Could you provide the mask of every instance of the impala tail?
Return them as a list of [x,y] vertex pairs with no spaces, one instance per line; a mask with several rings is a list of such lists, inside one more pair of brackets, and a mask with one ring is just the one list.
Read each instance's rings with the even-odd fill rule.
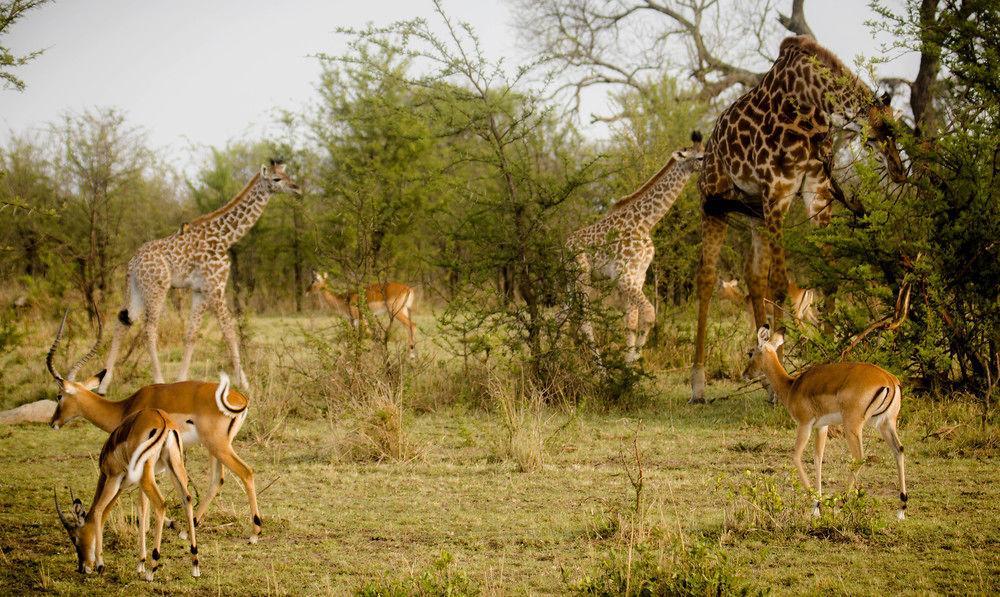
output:
[[232,401],[230,396],[231,388],[230,377],[224,372],[220,372],[220,380],[215,393],[215,398],[218,409],[223,414],[230,417],[236,417],[245,411],[248,405],[245,401],[242,405],[237,404]]

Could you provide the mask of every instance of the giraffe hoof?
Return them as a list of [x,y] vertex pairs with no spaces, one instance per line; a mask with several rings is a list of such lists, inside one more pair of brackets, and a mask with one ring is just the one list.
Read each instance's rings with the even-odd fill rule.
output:
[[196,578],[201,576],[200,568],[198,565],[194,565],[192,569],[192,577]]
[[812,515],[814,518],[818,518],[821,516],[821,512],[820,507],[817,503],[817,505],[815,505],[812,511]]
[[146,570],[144,573],[144,579],[148,582],[152,582],[154,579],[154,574],[151,570]]
[[187,540],[188,538],[188,532],[185,530],[181,530],[179,533],[179,538],[182,540]]
[[248,544],[257,544],[259,539],[259,535],[254,534],[256,535],[251,535],[248,539]]
[[905,511],[901,509],[897,511],[897,520],[901,521],[905,520]]
[[141,575],[144,575],[146,570],[145,569],[145,564],[144,562],[140,562],[137,567],[137,573]]

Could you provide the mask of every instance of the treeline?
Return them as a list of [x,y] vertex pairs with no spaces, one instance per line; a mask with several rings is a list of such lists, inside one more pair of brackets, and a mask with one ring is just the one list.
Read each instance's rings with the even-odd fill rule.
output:
[[[283,156],[294,179],[306,190],[303,198],[275,197],[254,229],[232,249],[232,283],[237,309],[259,313],[301,311],[311,269],[325,270],[345,290],[391,278],[421,287],[425,302],[448,307],[441,321],[460,341],[462,353],[501,351],[541,376],[573,334],[557,310],[570,279],[562,239],[654,173],[695,128],[710,132],[714,116],[760,72],[713,59],[708,45],[693,79],[669,69],[651,74],[596,60],[588,65],[581,39],[603,40],[629,20],[573,19],[596,28],[559,43],[565,16],[592,9],[565,0],[545,0],[523,30],[539,47],[539,62],[519,68],[482,54],[474,35],[438,10],[443,37],[421,20],[345,33],[352,44],[344,56],[320,56],[323,70],[313,108],[282,114],[274,137],[209,149],[193,176],[180,176],[150,147],[141,129],[114,109],[92,110],[60,118],[43,133],[18,135],[0,153],[0,269],[8,299],[23,295],[40,305],[74,301],[106,314],[117,308],[125,263],[139,243],[174,231],[184,221],[218,207],[238,192],[267,157]],[[877,162],[866,154],[838,167],[852,201],[838,208],[830,228],[791,225],[787,238],[792,270],[800,285],[819,288],[825,298],[823,330],[803,330],[809,358],[871,357],[935,385],[983,390],[1000,375],[997,349],[1000,326],[1000,204],[996,179],[998,168],[997,10],[987,3],[909,3],[898,13],[881,9],[879,22],[905,47],[924,57],[899,140],[910,162],[910,181],[890,187]],[[692,184],[655,231],[657,254],[649,275],[661,303],[684,305],[691,294],[700,240],[699,200]],[[615,84],[608,137],[599,142],[586,138],[561,107],[595,80]],[[735,225],[721,268],[739,277],[745,256],[745,226]],[[561,91],[537,82],[548,69],[581,74]],[[777,46],[778,32],[757,27],[759,48]],[[841,156],[862,145],[845,133]],[[789,222],[803,223],[793,209]],[[791,25],[804,26],[800,12]]]

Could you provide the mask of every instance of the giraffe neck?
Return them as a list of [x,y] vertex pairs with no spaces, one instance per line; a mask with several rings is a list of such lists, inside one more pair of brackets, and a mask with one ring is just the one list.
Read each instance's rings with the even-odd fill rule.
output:
[[873,92],[854,74],[841,64],[828,61],[807,52],[797,52],[789,56],[785,69],[791,69],[797,79],[807,80],[811,83],[803,86],[789,85],[787,93],[801,104],[811,105],[827,115],[838,115],[850,120],[856,120],[866,108],[873,104],[875,97]]
[[222,242],[226,248],[238,242],[254,225],[262,214],[271,196],[266,181],[257,173],[243,190],[223,207],[194,221],[192,225],[199,224],[205,227],[214,238]]
[[672,161],[643,186],[644,190],[625,207],[637,215],[632,219],[635,223],[635,229],[642,233],[648,234],[671,208],[683,189],[685,184],[698,165],[697,161],[689,161],[682,164]]

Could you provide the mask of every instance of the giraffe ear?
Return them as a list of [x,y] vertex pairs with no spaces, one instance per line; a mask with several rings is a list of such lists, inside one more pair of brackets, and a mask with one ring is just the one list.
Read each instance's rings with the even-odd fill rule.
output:
[[266,164],[262,164],[260,170],[260,176],[265,177],[268,175],[268,167]]

